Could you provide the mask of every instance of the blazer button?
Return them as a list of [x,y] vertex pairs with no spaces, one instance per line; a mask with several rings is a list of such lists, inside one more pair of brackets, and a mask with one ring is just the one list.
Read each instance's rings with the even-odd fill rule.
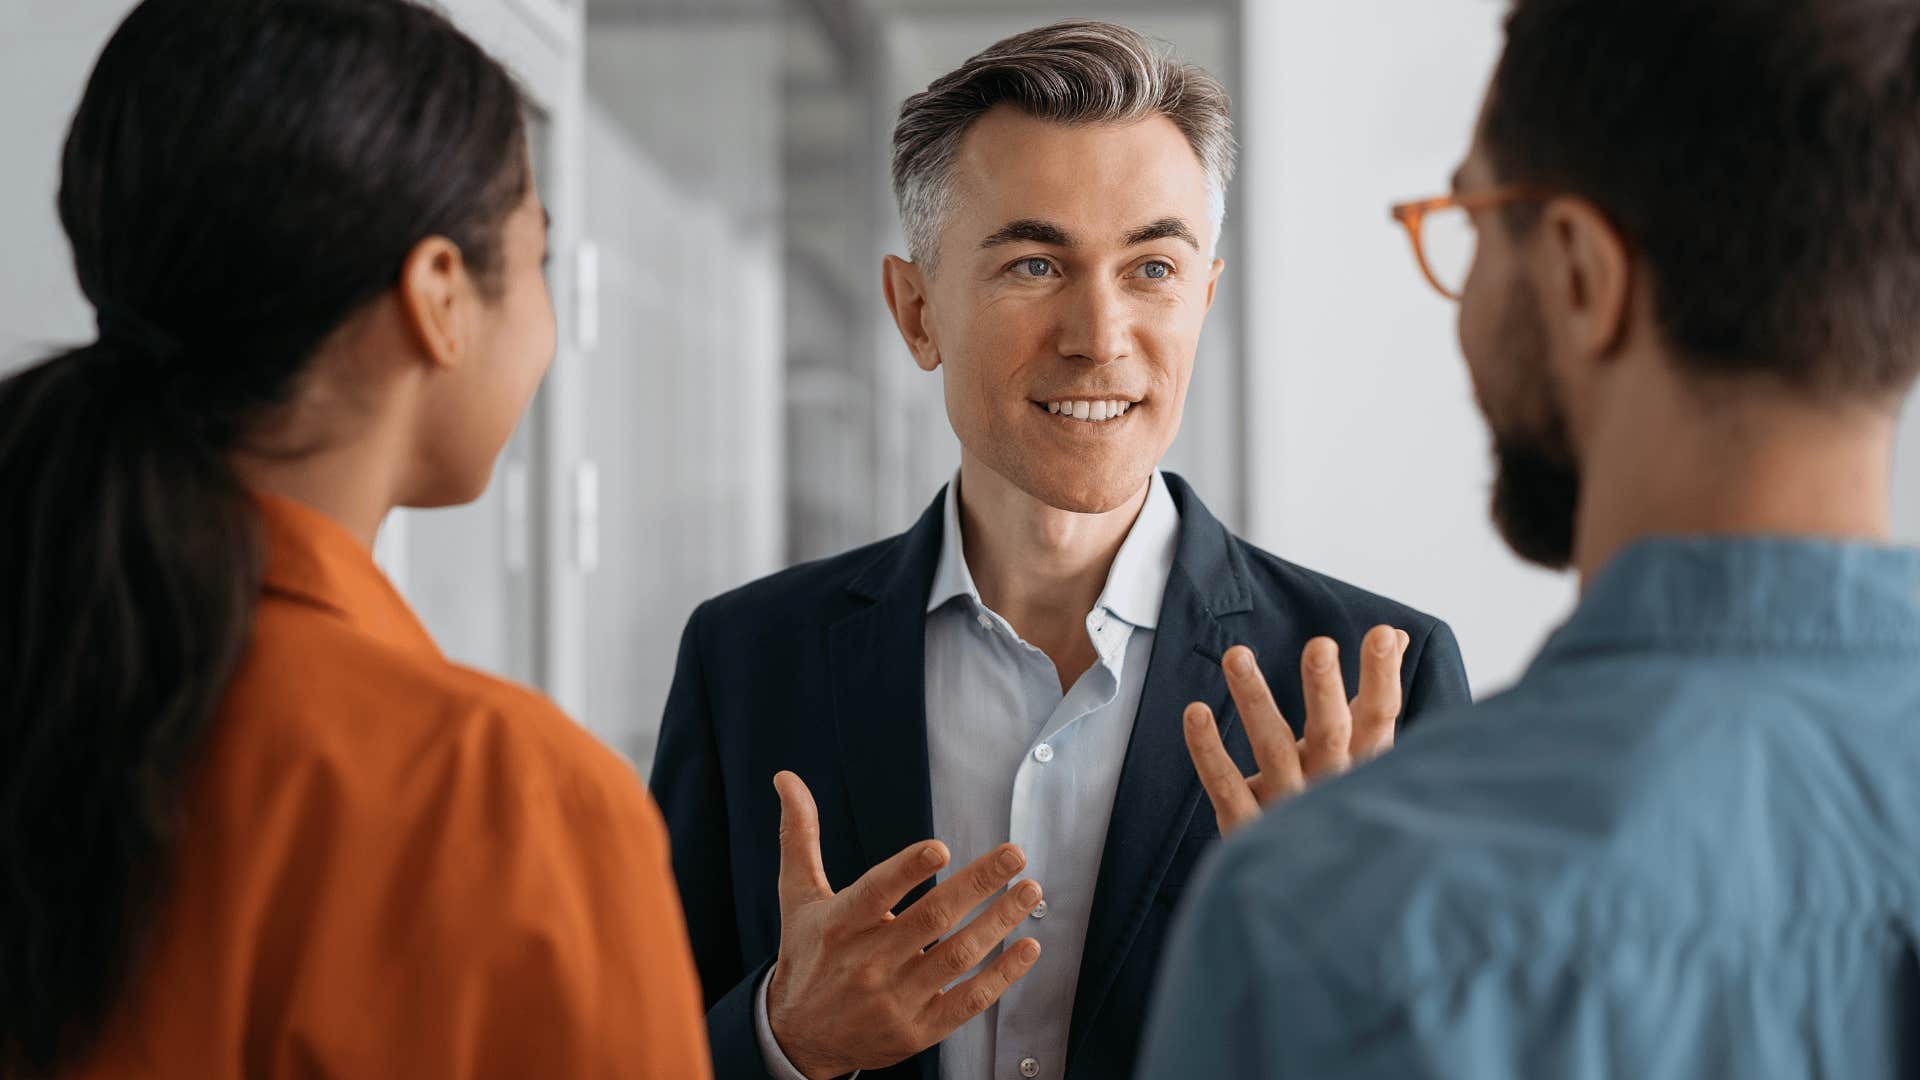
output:
[[1044,919],[1048,913],[1048,904],[1042,899],[1030,913],[1030,917],[1034,919]]
[[1020,1071],[1023,1077],[1032,1078],[1038,1076],[1040,1069],[1039,1063],[1033,1057],[1028,1057],[1021,1060],[1019,1064]]
[[1041,764],[1045,764],[1051,762],[1054,757],[1054,751],[1050,744],[1042,743],[1034,749],[1033,754],[1034,759]]

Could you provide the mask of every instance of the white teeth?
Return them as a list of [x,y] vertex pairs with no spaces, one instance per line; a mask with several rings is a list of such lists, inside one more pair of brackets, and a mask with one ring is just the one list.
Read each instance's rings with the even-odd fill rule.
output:
[[1125,415],[1135,403],[1117,400],[1096,401],[1047,402],[1046,407],[1050,414],[1093,423],[1107,422]]

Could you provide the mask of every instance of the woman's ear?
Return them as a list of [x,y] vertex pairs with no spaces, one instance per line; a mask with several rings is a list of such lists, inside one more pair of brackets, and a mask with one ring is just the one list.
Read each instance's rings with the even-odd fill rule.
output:
[[403,321],[418,345],[423,359],[433,367],[450,368],[458,365],[470,350],[476,294],[460,248],[445,237],[433,236],[423,240],[413,248],[403,264],[396,290]]

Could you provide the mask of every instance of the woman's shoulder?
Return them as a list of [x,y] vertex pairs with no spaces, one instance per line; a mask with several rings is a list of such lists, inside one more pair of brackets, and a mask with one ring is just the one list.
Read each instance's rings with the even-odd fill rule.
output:
[[598,815],[657,817],[634,768],[537,690],[434,655],[394,649],[327,618],[263,606],[254,642],[223,708],[220,739],[247,757],[288,767],[318,768],[338,776],[346,790],[365,788],[370,794],[421,783],[461,783],[514,802],[556,798],[564,809]]

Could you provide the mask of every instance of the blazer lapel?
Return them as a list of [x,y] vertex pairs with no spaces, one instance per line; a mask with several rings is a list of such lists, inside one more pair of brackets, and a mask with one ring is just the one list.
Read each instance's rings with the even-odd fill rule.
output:
[[1245,566],[1229,535],[1179,477],[1168,474],[1168,485],[1182,514],[1181,535],[1155,638],[1147,678],[1117,791],[1097,884],[1071,1021],[1068,1057],[1072,1061],[1114,983],[1204,793],[1191,765],[1182,730],[1184,707],[1196,700],[1210,703],[1226,737],[1239,722],[1218,664],[1231,642],[1219,619],[1252,610],[1251,591]]
[[926,728],[924,678],[925,607],[942,541],[944,493],[912,529],[892,544],[848,587],[865,606],[830,626],[828,649],[834,714],[844,780],[866,866],[876,865],[913,843],[934,837]]

